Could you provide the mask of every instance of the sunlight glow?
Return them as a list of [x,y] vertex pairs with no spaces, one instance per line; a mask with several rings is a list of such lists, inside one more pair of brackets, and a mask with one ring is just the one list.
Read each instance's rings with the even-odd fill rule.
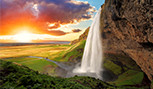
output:
[[47,34],[34,34],[38,32],[35,32],[36,29],[32,27],[28,26],[25,26],[14,29],[13,35],[0,35],[0,42],[15,42],[24,43],[39,42],[54,41],[64,41],[62,40],[67,41],[71,41],[75,39],[79,38],[80,34],[84,34],[82,33],[86,30],[85,29],[82,31],[78,33],[74,33],[70,31],[73,31],[70,29],[72,28],[68,26],[70,25],[61,25],[60,29],[62,29],[62,31],[66,32],[70,32],[70,34],[68,34],[61,36],[55,36]]
[[17,33],[14,35],[10,35],[0,36],[0,40],[2,41],[3,39],[3,41],[12,40],[13,42],[16,41],[14,42],[27,43],[34,42],[34,41],[49,40],[58,39],[59,37],[46,34],[34,34],[31,32],[26,30],[22,30],[24,31],[21,31]]
[[55,24],[48,24],[49,27],[51,27],[55,26]]
[[17,41],[18,42],[31,42],[33,40],[34,34],[31,33],[27,31],[22,31],[18,33],[15,35],[14,35],[13,39]]

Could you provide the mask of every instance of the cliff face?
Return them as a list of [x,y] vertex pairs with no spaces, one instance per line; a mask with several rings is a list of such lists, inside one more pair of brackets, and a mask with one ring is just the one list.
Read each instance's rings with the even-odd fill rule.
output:
[[150,80],[152,80],[153,78],[153,1],[151,0],[106,0],[104,5],[102,6],[101,23],[101,27],[103,43],[104,48],[105,52],[108,51],[124,54],[125,54],[131,57],[141,68],[147,75]]

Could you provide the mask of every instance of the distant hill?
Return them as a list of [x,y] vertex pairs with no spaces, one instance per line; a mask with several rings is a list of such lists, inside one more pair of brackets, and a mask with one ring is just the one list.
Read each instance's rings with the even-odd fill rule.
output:
[[50,41],[52,42],[47,42],[33,43],[0,43],[0,46],[18,46],[31,45],[40,45],[53,44],[53,45],[56,44],[69,44],[71,42],[67,41]]
[[79,39],[77,39],[73,41],[71,41],[71,43],[72,45],[77,43],[83,40],[86,40],[90,27],[88,27],[84,33],[80,35]]

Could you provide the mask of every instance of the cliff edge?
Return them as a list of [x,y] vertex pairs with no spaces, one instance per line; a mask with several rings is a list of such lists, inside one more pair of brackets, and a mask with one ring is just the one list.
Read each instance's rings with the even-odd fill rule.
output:
[[141,68],[143,70],[151,81],[153,78],[153,1],[151,0],[106,0],[104,5],[102,6],[101,23],[101,27],[103,43],[104,48],[105,52],[113,52],[121,54],[124,54],[130,56]]

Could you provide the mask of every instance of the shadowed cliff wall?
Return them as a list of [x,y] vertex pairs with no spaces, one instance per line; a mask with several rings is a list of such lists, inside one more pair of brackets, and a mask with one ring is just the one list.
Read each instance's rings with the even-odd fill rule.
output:
[[101,27],[103,43],[104,48],[105,52],[107,51],[124,54],[130,56],[141,68],[147,75],[150,80],[152,80],[153,78],[153,1],[151,0],[106,0],[104,5],[102,7],[101,23]]

